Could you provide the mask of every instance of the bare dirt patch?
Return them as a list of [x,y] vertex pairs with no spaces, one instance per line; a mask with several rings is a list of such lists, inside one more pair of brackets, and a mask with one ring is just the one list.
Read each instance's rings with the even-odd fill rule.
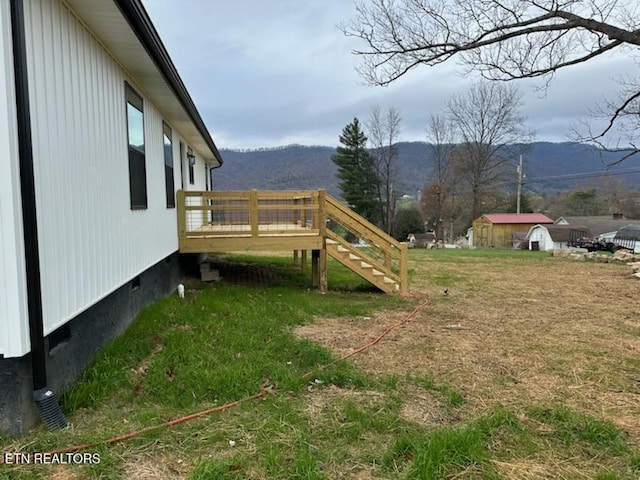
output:
[[[413,294],[430,302],[412,321],[393,331],[379,344],[352,359],[360,368],[375,374],[430,375],[460,391],[466,399],[460,414],[473,417],[499,404],[522,410],[541,404],[562,404],[611,421],[640,443],[640,304],[638,297],[640,282],[630,276],[627,265],[582,262],[553,258],[538,259],[458,257],[453,261],[433,259],[426,253],[412,254],[410,267],[416,269]],[[408,312],[381,312],[371,318],[317,318],[315,323],[298,328],[298,334],[315,340],[343,356],[374,338],[386,327],[399,321]],[[444,287],[449,288],[449,297],[442,294]]]
[[268,266],[228,260],[224,258],[214,256],[209,259],[213,269],[219,270],[221,278],[225,281],[236,284],[255,286],[268,285],[273,283],[281,279],[276,268]]

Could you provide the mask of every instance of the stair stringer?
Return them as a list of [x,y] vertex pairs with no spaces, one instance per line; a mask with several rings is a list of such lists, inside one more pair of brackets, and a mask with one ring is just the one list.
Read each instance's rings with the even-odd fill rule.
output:
[[364,279],[386,293],[396,293],[400,291],[400,283],[396,274],[390,271],[378,262],[368,257],[348,243],[334,237],[325,239],[327,254]]

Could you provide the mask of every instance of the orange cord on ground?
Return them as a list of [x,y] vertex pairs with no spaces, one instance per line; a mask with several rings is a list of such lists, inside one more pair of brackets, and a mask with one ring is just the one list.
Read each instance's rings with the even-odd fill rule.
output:
[[[77,452],[102,445],[109,445],[137,437],[144,433],[158,429],[186,422],[196,418],[208,415],[212,413],[226,410],[248,401],[263,398],[272,391],[270,387],[263,387],[257,394],[232,402],[181,417],[153,426],[152,426],[120,436],[111,438],[103,441],[71,446],[52,450],[44,453],[48,455]],[[5,462],[0,456],[0,466]]]
[[425,300],[415,307],[413,311],[406,316],[400,321],[386,328],[383,332],[370,342],[351,352],[342,356],[337,360],[328,364],[319,367],[305,374],[302,378],[305,379],[309,379],[315,372],[324,370],[329,367],[335,365],[337,361],[344,360],[362,352],[370,348],[378,343],[392,331],[400,327],[405,324],[416,316],[418,312],[428,304],[428,300]]
[[[239,400],[174,419],[154,426],[152,426],[120,436],[111,438],[103,441],[61,448],[45,452],[48,454],[72,453],[104,445],[109,445],[137,437],[146,432],[179,424],[217,412],[223,411],[245,402],[262,398],[272,392],[272,387],[262,387],[258,393]],[[414,308],[415,309],[400,321],[388,327],[372,341],[347,354],[342,356],[339,360],[344,360],[362,352],[375,345],[379,342],[392,331],[400,327],[415,317],[419,311],[429,303],[427,299]],[[302,378],[307,379],[312,376],[315,372],[324,370],[329,367],[334,365],[337,361],[321,366],[305,374]],[[0,464],[4,463],[2,458],[0,458]]]
[[69,453],[94,447],[104,444],[108,445],[111,444],[134,438],[144,433],[158,429],[182,423],[216,412],[223,411],[236,406],[242,403],[264,397],[272,390],[264,386],[257,394],[232,402],[188,415],[171,420],[158,425],[152,426],[120,436],[109,439],[105,441],[82,445],[67,447],[53,450],[47,453],[55,454],[62,453]]

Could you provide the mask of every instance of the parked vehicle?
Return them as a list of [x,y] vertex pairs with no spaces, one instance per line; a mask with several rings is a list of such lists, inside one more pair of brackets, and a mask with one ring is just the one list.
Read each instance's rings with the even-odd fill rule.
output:
[[620,248],[625,248],[617,245],[615,243],[595,238],[581,237],[574,239],[567,242],[568,246],[571,247],[582,248],[586,249],[590,252],[597,251],[605,251],[614,252]]
[[572,230],[570,232],[567,244],[570,247],[582,248],[586,249],[590,252],[599,251],[605,251],[614,252],[621,247],[612,242],[597,238],[585,236],[583,230]]

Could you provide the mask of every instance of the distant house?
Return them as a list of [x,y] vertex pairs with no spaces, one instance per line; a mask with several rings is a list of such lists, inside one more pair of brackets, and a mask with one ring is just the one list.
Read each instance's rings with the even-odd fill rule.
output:
[[143,307],[175,289],[184,275],[185,257],[179,255],[176,191],[209,189],[212,170],[222,165],[222,158],[140,0],[7,0],[0,3],[0,170],[0,433],[21,434],[37,422],[38,410],[47,421],[38,399],[56,399],[48,392],[62,392],[72,384],[98,350],[125,329]]
[[513,232],[528,232],[531,227],[537,224],[553,224],[553,220],[541,213],[523,213],[519,214],[509,213],[496,213],[492,214],[484,214],[473,222],[473,246],[482,247],[513,247]]
[[640,225],[626,225],[618,230],[614,238],[613,239],[613,243],[622,247],[627,248],[631,250],[635,253],[640,253]]
[[436,237],[434,232],[428,232],[426,233],[420,233],[412,234],[414,233],[408,235],[407,240],[409,244],[409,248],[427,248],[428,244],[436,241]]
[[595,216],[563,216],[555,220],[554,224],[559,225],[579,225],[587,228],[591,231],[593,236],[605,240],[612,240],[615,236],[617,231],[621,228],[627,225],[634,224],[640,225],[640,222],[631,221],[618,214],[613,215]]
[[543,225],[538,224],[531,227],[526,236],[527,248],[531,250],[549,251],[563,249],[568,249],[568,241],[573,238],[585,237],[590,238],[593,236],[591,231],[587,227],[575,225],[551,225],[547,224]]

